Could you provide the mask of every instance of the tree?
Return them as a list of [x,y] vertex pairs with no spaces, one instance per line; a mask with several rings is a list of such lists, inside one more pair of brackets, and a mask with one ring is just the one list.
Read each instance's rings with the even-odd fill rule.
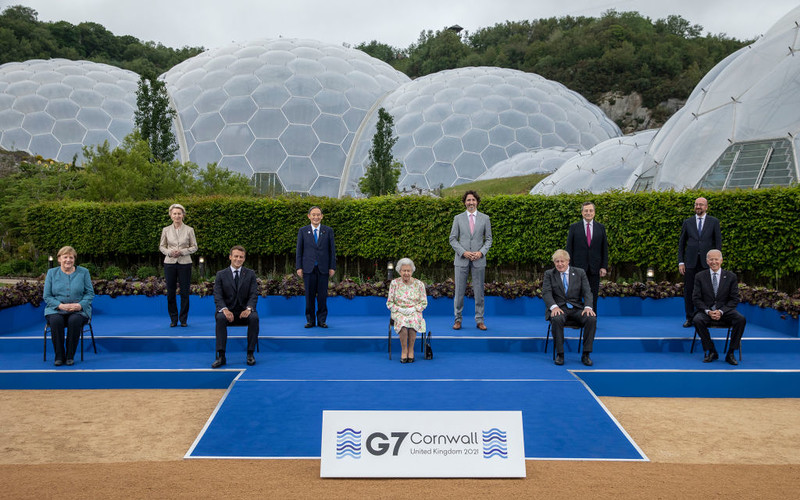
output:
[[397,189],[397,184],[400,174],[402,165],[394,160],[392,153],[392,149],[398,138],[393,135],[393,118],[382,106],[378,111],[378,121],[372,143],[372,147],[369,152],[369,161],[365,174],[359,181],[359,190],[368,196],[378,196],[395,193]]
[[152,161],[172,162],[178,149],[175,136],[172,131],[172,119],[175,113],[170,105],[165,83],[155,78],[141,76],[137,92],[137,109],[134,116],[136,125],[142,139],[146,141],[150,147]]

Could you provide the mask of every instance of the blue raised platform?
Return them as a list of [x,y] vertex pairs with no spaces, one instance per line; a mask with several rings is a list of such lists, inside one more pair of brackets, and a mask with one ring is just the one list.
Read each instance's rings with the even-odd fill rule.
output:
[[[245,329],[231,328],[228,349],[228,365],[222,370],[209,370],[214,356],[213,299],[192,297],[188,328],[169,328],[165,297],[96,297],[93,322],[98,353],[93,352],[87,335],[85,360],[72,367],[56,367],[42,360],[43,307],[21,306],[0,311],[0,389],[185,388],[227,388],[226,394],[186,457],[318,457],[321,417],[323,409],[380,410],[522,410],[528,459],[586,459],[641,460],[646,458],[595,396],[738,397],[800,397],[800,343],[797,320],[784,318],[774,310],[740,306],[749,321],[743,342],[743,362],[736,368],[721,362],[704,364],[700,344],[689,354],[693,330],[682,328],[683,299],[600,299],[597,335],[591,370],[580,364],[575,330],[568,330],[566,366],[554,366],[550,353],[543,353],[546,330],[543,301],[532,298],[509,300],[487,296],[486,318],[489,331],[479,331],[468,317],[474,303],[468,299],[463,330],[452,331],[452,299],[431,299],[424,315],[433,334],[434,360],[399,364],[399,341],[394,337],[394,361],[388,361],[386,340],[389,315],[383,298],[329,299],[329,329],[304,329],[304,297],[268,297],[259,299],[258,310],[262,325],[256,367],[244,364]],[[721,351],[726,331],[717,329],[715,335]]]

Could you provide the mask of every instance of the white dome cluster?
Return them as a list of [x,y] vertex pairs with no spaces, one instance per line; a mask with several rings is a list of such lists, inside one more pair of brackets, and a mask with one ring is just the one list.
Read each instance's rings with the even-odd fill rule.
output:
[[521,176],[533,174],[550,174],[556,171],[568,159],[578,154],[581,151],[575,148],[560,147],[554,148],[538,149],[517,154],[492,166],[489,170],[479,176],[476,180],[485,180]]
[[133,123],[139,77],[136,73],[100,63],[59,59],[7,63],[0,66],[0,146],[8,150],[19,150],[70,163],[75,156],[81,160],[83,145],[98,145],[108,140],[110,147],[115,147],[135,128]]
[[587,151],[581,152],[566,160],[556,172],[541,181],[529,193],[550,195],[583,191],[599,193],[622,188],[633,172],[643,161],[647,148],[657,131],[653,129],[626,136],[608,140]]
[[[434,73],[407,83],[390,93],[380,104],[393,116],[398,140],[393,150],[394,157],[403,164],[399,187],[437,188],[441,185],[447,187],[474,180],[496,164],[520,153],[535,149],[563,147],[585,150],[607,139],[621,135],[619,128],[597,107],[575,92],[558,83],[535,74],[509,69],[490,67],[468,67]],[[355,193],[357,182],[363,174],[377,119],[376,108],[367,121],[345,176],[347,180],[339,194]]]
[[342,172],[354,138],[365,117],[382,96],[409,81],[408,77],[361,51],[311,40],[273,39],[237,44],[205,52],[185,61],[171,69],[163,76],[178,113],[183,158],[202,165],[216,161],[221,167],[250,176],[257,174],[273,174],[283,190],[335,197],[339,194]]

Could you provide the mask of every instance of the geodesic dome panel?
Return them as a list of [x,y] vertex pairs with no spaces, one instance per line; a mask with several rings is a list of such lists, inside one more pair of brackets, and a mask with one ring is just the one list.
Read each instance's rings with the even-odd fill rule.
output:
[[646,149],[657,132],[656,128],[627,136],[610,139],[586,151],[581,152],[570,158],[554,173],[541,181],[529,193],[551,195],[563,193],[575,193],[581,191],[588,191],[596,194],[625,187],[628,179],[644,159]]
[[252,41],[207,51],[183,62],[162,75],[178,112],[179,130],[183,131],[180,143],[182,158],[203,165],[216,161],[222,167],[250,176],[257,175],[275,176],[284,190],[334,197],[338,195],[342,174],[353,139],[368,111],[386,93],[409,81],[408,77],[383,62],[357,50],[311,40],[274,39]]
[[6,63],[0,66],[0,146],[8,150],[18,150],[64,162],[72,162],[74,155],[82,159],[82,146],[98,145],[107,140],[112,148],[118,146],[127,134],[132,133],[139,74],[101,63],[60,59]]
[[499,162],[478,177],[476,180],[483,180],[512,177],[533,174],[549,174],[554,172],[568,159],[578,154],[580,150],[573,148],[548,148],[530,151],[517,154],[505,160]]
[[[437,188],[441,185],[446,187],[474,180],[494,165],[515,155],[532,149],[568,147],[584,150],[612,137],[621,136],[620,130],[597,106],[560,84],[531,73],[492,67],[469,67],[444,71],[426,76],[405,84],[387,96],[380,104],[393,116],[398,140],[393,150],[394,157],[403,164],[399,187]],[[363,175],[377,120],[377,108],[365,123],[364,132],[359,136],[342,194],[355,192],[358,180]]]
[[[797,154],[786,154],[782,140],[791,145],[800,131],[800,60],[797,53],[800,47],[800,9],[796,8],[786,15],[761,38],[748,47],[741,49],[721,62],[706,75],[692,93],[685,106],[668,120],[654,139],[647,153],[647,157],[628,185],[635,191],[678,189],[701,187],[720,189],[774,185],[790,185],[798,180]],[[736,174],[743,170],[748,170],[749,185],[741,184],[742,178]],[[701,183],[713,167],[715,179],[709,183]],[[761,154],[759,162],[752,159],[751,154]],[[778,155],[784,158],[775,170]],[[758,170],[754,172],[750,165],[758,163]],[[755,147],[748,147],[753,143],[761,143]],[[765,174],[769,182],[764,185]]]

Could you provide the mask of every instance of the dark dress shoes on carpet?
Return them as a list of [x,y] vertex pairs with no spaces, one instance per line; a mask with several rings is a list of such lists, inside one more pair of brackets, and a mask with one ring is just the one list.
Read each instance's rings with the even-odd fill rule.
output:
[[252,354],[248,354],[246,359],[246,363],[248,366],[252,366],[256,364],[256,361],[253,355]]
[[226,365],[226,359],[223,355],[223,357],[218,358],[212,363],[211,368],[214,369],[219,368],[225,365]]
[[692,322],[688,319],[681,325],[685,328],[689,328],[693,326]]
[[739,364],[738,363],[736,359],[733,352],[728,352],[726,356],[725,361],[731,365],[735,366]]
[[170,327],[177,327],[178,323],[177,321],[173,321],[170,323]]
[[322,328],[328,328],[328,325],[325,323],[319,323],[319,326]]
[[304,327],[305,328],[311,328],[315,326],[313,323],[306,323]]
[[187,322],[181,322],[180,326],[182,327],[186,327],[188,326]]
[[564,363],[564,357],[563,353],[558,353],[556,356],[554,363],[559,366],[563,365]]
[[581,358],[581,362],[586,366],[593,366],[593,362],[590,357],[589,353],[584,353]]
[[74,365],[74,360],[72,359],[67,359],[65,364],[68,366],[70,366]]
[[59,359],[56,359],[54,363],[55,366],[61,366],[63,365],[63,361]]
[[718,353],[715,351],[710,351],[706,356],[703,361],[705,363],[713,362],[719,358]]

